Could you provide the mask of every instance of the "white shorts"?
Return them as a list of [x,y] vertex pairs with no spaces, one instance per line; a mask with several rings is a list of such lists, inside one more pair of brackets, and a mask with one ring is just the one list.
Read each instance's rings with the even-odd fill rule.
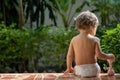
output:
[[100,72],[100,68],[98,64],[96,63],[94,64],[90,64],[78,65],[74,67],[75,72],[75,76],[76,75],[83,77],[91,77],[98,76]]

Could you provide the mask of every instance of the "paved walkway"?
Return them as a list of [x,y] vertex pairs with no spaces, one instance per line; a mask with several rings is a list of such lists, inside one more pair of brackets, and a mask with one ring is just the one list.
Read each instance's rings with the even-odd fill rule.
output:
[[[96,78],[97,77],[89,78],[81,78],[77,76],[75,76],[72,74],[67,75],[63,75],[63,73],[17,73],[19,74],[15,73],[9,73],[11,74],[6,73],[2,73],[4,74],[0,74],[0,80],[100,80],[100,79]],[[108,78],[107,74],[100,74],[101,78],[101,79],[102,80],[120,80],[120,74],[115,74],[115,76],[109,77]]]

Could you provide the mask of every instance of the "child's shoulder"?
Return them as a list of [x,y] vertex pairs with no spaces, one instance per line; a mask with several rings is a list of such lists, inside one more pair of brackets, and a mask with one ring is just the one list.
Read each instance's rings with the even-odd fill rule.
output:
[[97,37],[95,36],[93,37],[94,41],[99,43],[100,41],[101,40]]
[[78,39],[79,35],[77,35],[73,37],[72,40],[74,40]]
[[71,42],[73,42],[77,40],[78,39],[78,35],[74,36],[71,40]]
[[98,41],[100,41],[100,39],[98,37],[94,36],[94,39]]
[[98,37],[94,36],[90,36],[89,38],[93,41],[96,42],[100,42],[100,39]]

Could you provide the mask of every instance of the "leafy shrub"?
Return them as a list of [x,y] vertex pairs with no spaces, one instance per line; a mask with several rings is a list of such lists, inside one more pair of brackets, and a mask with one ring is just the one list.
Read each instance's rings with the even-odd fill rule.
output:
[[102,41],[101,42],[103,51],[107,53],[113,53],[115,55],[116,59],[116,60],[113,65],[113,66],[115,70],[115,72],[120,72],[120,67],[119,69],[120,63],[119,61],[120,57],[120,52],[119,54],[120,50],[120,24],[118,24],[117,27],[111,30],[107,30],[105,34],[102,36]]
[[44,64],[44,66],[57,66],[57,67],[59,70],[60,72],[60,68],[62,70],[66,65],[66,57],[69,44],[72,37],[77,34],[77,31],[74,29],[70,29],[66,30],[65,28],[59,27],[55,28],[57,27],[52,28],[54,27],[50,27],[48,28],[46,29],[48,30],[44,29],[46,28],[42,29],[41,33],[43,33],[47,32],[46,37],[41,43],[40,41],[40,48],[39,50],[41,54],[42,52],[42,56],[40,60],[42,64],[43,62]]
[[[11,25],[7,27],[3,24],[5,23],[1,23],[0,26],[0,63],[0,72],[5,72],[5,70],[9,72],[15,71],[16,70],[20,72],[24,71],[25,70],[33,71],[34,69],[37,70],[41,67],[41,66],[45,68],[53,66],[53,67],[56,66],[58,71],[63,70],[66,66],[66,57],[70,41],[72,38],[74,36],[79,33],[73,27],[66,30],[64,27],[59,27],[45,26],[41,26],[41,28],[33,30],[34,29],[30,29],[24,28],[20,30],[16,29],[14,29],[14,24]],[[110,52],[114,54],[115,54],[116,58],[116,61],[115,61],[113,66],[116,72],[118,72],[120,71],[119,66],[120,63],[118,61],[120,57],[119,52],[119,47],[120,39],[119,41],[120,35],[120,25],[118,24],[117,28],[116,28],[112,30],[107,30],[106,33],[104,29],[105,34],[103,35],[103,34],[102,29],[102,27],[99,35],[100,35],[98,36],[104,35],[101,37],[102,39],[101,44],[103,51],[107,53]],[[98,60],[99,63],[103,71],[106,71],[108,65],[106,61]],[[24,69],[20,68],[21,66],[25,68]]]
[[[28,34],[30,33],[24,32],[22,31],[17,29],[13,29],[13,27],[16,25],[14,24],[9,25],[11,26],[5,27],[7,26],[3,23],[1,23],[0,26],[0,46],[1,44],[0,49],[0,62],[2,63],[0,63],[2,71],[0,69],[0,73],[1,72],[5,71],[4,68],[7,67],[15,68],[15,66],[21,64],[26,64],[23,62],[27,59],[28,59],[29,56],[26,56],[23,50],[25,48],[24,46],[26,42],[30,35]],[[12,71],[8,71],[6,72],[10,72]],[[14,66],[11,65],[15,64],[14,65]],[[10,68],[9,70],[11,70]]]
[[[38,30],[35,30],[24,28],[20,30],[21,29],[14,29],[15,24],[11,24],[10,26],[6,26],[5,23],[1,23],[0,26],[0,46],[1,44],[0,49],[0,60],[1,64],[0,62],[1,67],[0,72],[5,72],[7,71],[6,70],[10,70],[6,72],[11,72],[12,72],[16,70],[19,72],[22,72],[26,70],[31,70],[35,67],[36,70],[36,65],[37,61],[36,63],[32,63],[32,59],[34,61],[38,58],[40,54],[38,54],[38,49],[40,41],[41,40],[44,39],[42,35],[41,33],[40,35]],[[6,69],[4,68],[6,67],[8,68]],[[42,36],[42,39],[40,37]],[[10,68],[12,69],[7,69]]]
[[[33,71],[34,69],[37,70],[38,70],[39,65],[40,66],[46,67],[51,66],[57,66],[58,70],[59,69],[67,64],[65,62],[66,55],[70,40],[76,33],[77,32],[73,29],[70,29],[66,30],[65,28],[59,27],[43,26],[39,29],[36,29],[36,30],[24,28],[20,30],[16,29],[14,29],[14,24],[10,24],[12,25],[5,27],[7,26],[3,23],[1,23],[0,26],[0,62],[0,72],[6,72],[4,71],[11,72],[12,72],[16,70],[19,72],[23,72],[25,70]],[[23,70],[22,68],[23,66]]]

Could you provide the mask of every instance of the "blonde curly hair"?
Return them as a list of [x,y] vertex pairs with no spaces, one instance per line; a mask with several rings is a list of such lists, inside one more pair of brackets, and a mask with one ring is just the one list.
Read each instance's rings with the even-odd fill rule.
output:
[[75,18],[76,26],[78,29],[87,29],[93,27],[98,26],[99,22],[98,23],[98,19],[95,14],[89,11],[85,11],[83,12],[82,12]]

